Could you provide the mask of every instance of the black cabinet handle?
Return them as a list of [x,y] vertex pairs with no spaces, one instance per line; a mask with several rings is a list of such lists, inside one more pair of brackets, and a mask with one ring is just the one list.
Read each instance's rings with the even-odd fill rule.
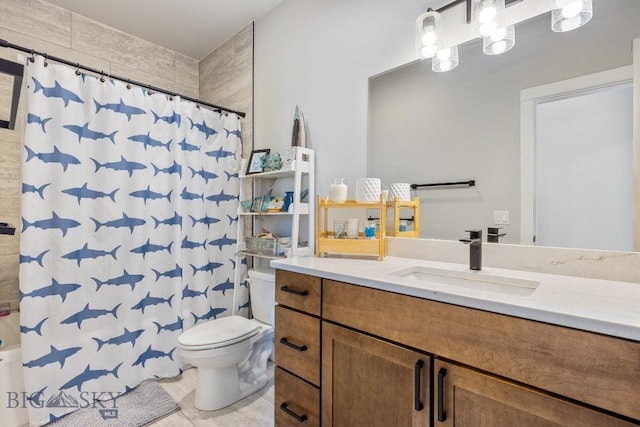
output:
[[416,411],[420,411],[424,409],[424,404],[420,401],[421,393],[421,372],[424,365],[424,360],[418,360],[415,365],[414,372],[415,375],[414,380],[415,389],[414,392],[414,407]]
[[297,420],[297,421],[302,422],[306,421],[308,419],[307,415],[299,415],[295,413],[295,412],[288,408],[288,403],[284,402],[280,405],[280,409]]
[[443,422],[447,420],[447,415],[444,409],[444,377],[446,376],[447,372],[446,368],[440,368],[438,375],[438,397],[437,418],[439,422]]
[[281,291],[293,294],[299,296],[306,296],[309,294],[307,290],[301,291],[296,289],[290,288],[287,286],[282,286],[281,289]]
[[280,343],[292,348],[298,351],[303,352],[307,350],[309,348],[305,345],[299,346],[291,342],[285,337],[284,337],[280,339]]

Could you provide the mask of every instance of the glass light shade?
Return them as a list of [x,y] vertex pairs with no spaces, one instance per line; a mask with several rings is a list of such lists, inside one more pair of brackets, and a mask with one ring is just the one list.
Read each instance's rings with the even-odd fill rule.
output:
[[471,0],[471,20],[473,27],[474,33],[482,37],[487,36],[497,28],[505,27],[506,25],[505,0]]
[[442,49],[443,45],[442,26],[441,15],[437,12],[433,11],[429,11],[417,17],[415,32],[415,47],[417,56],[421,58],[430,58],[434,56],[438,50]]
[[580,27],[587,23],[593,16],[593,11],[592,0],[553,0],[553,9],[551,14],[552,24],[552,30],[556,32],[566,32]]
[[483,38],[483,50],[486,55],[497,55],[506,52],[515,46],[515,30],[513,25],[501,28],[500,28],[492,32],[490,35]]
[[432,70],[435,72],[444,72],[452,70],[457,67],[459,63],[458,50],[458,46],[453,46],[453,47],[441,49],[437,53],[432,59]]

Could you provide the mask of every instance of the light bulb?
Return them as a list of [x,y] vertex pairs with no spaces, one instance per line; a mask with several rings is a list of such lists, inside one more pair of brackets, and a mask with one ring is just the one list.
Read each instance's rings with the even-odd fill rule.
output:
[[443,62],[449,60],[449,59],[451,56],[451,49],[449,48],[445,48],[447,49],[443,49],[437,52],[437,56],[439,60]]
[[575,17],[568,19],[562,21],[561,26],[562,32],[570,31],[580,27],[581,23],[581,20],[579,16],[575,16]]
[[492,1],[484,1],[482,8],[479,13],[478,18],[481,23],[488,23],[496,19],[497,11],[494,6]]
[[494,54],[500,54],[505,52],[507,48],[507,42],[503,40],[502,40],[493,44],[493,50]]
[[479,31],[481,36],[485,37],[492,33],[497,27],[497,23],[495,20],[488,23],[482,24],[479,27]]
[[440,67],[443,72],[449,71],[452,67],[453,63],[451,60],[445,60],[440,63]]
[[503,27],[498,29],[494,31],[490,34],[490,37],[493,42],[498,42],[502,40],[503,40],[506,35],[506,28]]
[[437,39],[437,36],[434,30],[433,31],[433,27],[429,27],[429,29],[424,31],[425,32],[422,38],[422,42],[425,46],[434,45]]
[[424,46],[421,50],[421,54],[423,58],[430,58],[434,56],[437,52],[437,45],[434,44],[429,46]]
[[569,3],[563,7],[562,8],[562,16],[566,19],[570,19],[575,17],[579,15],[582,9],[582,0],[577,0],[570,3]]

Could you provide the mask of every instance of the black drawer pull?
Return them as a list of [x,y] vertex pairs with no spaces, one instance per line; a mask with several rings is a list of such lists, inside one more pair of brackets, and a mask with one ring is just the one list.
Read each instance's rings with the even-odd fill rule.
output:
[[418,360],[415,365],[414,372],[415,375],[414,380],[415,389],[414,392],[414,407],[416,411],[420,411],[424,409],[424,404],[420,401],[421,393],[421,372],[424,365],[424,360]]
[[438,397],[437,414],[437,418],[439,422],[443,422],[447,420],[447,415],[444,409],[444,377],[446,376],[447,372],[446,368],[440,368],[438,375]]
[[290,288],[287,286],[282,286],[281,289],[281,291],[293,294],[299,296],[306,296],[310,293],[308,291],[304,290],[303,291],[291,288]]
[[297,421],[302,422],[306,421],[308,419],[307,415],[299,415],[295,413],[295,412],[288,408],[288,403],[284,402],[280,405],[280,409],[287,413],[289,415],[296,419]]
[[305,345],[299,346],[291,342],[285,337],[284,337],[280,339],[280,343],[292,348],[298,351],[303,352],[307,350],[309,348]]

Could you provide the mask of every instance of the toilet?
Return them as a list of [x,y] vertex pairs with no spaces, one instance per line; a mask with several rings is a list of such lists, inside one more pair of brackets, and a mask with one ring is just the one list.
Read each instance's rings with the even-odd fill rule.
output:
[[273,331],[275,299],[275,281],[274,274],[267,270],[249,270],[250,294],[253,319],[235,315],[202,323],[181,334],[178,339],[179,353],[185,363],[193,364],[197,369],[195,405],[197,409],[208,411],[223,408],[257,391],[266,385],[268,381],[266,373],[268,360],[273,351]]

